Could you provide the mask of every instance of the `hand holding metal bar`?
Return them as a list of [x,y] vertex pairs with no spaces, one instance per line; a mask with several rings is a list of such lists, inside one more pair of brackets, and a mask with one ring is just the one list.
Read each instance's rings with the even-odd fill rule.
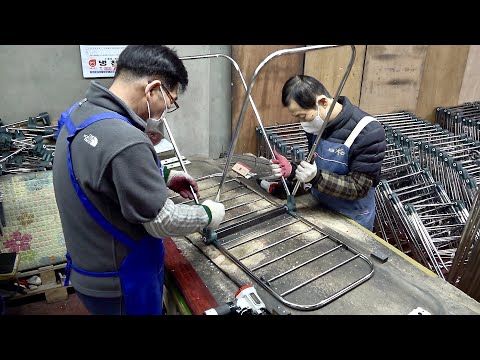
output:
[[[186,174],[188,174],[186,170],[185,166],[183,162],[182,157],[175,142],[174,138],[171,132],[166,119],[164,117],[163,123],[165,124],[165,128],[169,136],[171,142],[173,146],[174,150],[182,169],[185,173]],[[196,204],[199,204],[199,202],[195,192],[191,185],[190,187],[191,191],[195,200]]]

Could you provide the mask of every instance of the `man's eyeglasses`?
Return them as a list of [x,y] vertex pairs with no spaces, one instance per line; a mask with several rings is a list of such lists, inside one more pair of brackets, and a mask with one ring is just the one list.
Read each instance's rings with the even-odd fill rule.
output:
[[161,86],[166,93],[170,101],[171,107],[167,109],[167,113],[170,113],[178,109],[179,107],[179,106],[170,93],[166,87],[161,82]]

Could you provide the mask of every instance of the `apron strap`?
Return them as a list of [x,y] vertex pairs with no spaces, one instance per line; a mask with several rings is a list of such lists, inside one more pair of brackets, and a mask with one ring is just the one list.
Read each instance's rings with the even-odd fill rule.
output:
[[374,117],[370,116],[365,116],[359,121],[349,136],[346,140],[344,144],[345,145],[346,145],[349,149],[357,137],[364,128],[367,125],[372,121],[377,121]]
[[74,103],[68,110],[62,113],[58,121],[58,126],[57,131],[55,135],[55,140],[58,140],[58,137],[62,129],[65,124],[65,120],[77,106],[81,103],[81,101],[77,101],[79,102]]
[[131,124],[128,118],[117,113],[113,112],[106,112],[104,113],[96,114],[86,120],[77,127],[76,128],[69,116],[66,124],[69,130],[69,137],[73,138],[80,131],[84,129],[88,126],[98,121],[108,119],[120,119],[130,124]]
[[131,249],[136,245],[136,242],[132,240],[124,233],[112,225],[95,207],[90,201],[79,185],[74,172],[71,156],[71,144],[75,136],[82,130],[93,123],[106,119],[115,119],[117,118],[130,123],[127,118],[119,114],[112,112],[108,112],[95,115],[89,118],[77,127],[76,128],[69,116],[65,118],[65,124],[69,132],[69,134],[66,139],[68,148],[67,154],[68,166],[71,180],[78,197],[88,212],[97,222],[103,229],[112,235],[126,246]]
[[70,285],[69,278],[70,280],[71,269],[73,269],[77,272],[83,275],[95,277],[109,277],[118,276],[118,272],[93,272],[82,269],[74,265],[71,259],[70,255],[67,250],[66,257],[67,261],[65,269],[65,275],[64,286],[68,286]]

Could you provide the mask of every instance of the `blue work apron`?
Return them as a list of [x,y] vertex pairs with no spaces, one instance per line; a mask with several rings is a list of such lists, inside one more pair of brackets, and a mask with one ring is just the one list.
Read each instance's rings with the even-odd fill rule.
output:
[[70,271],[73,269],[83,275],[95,277],[119,277],[127,315],[161,315],[163,311],[162,301],[164,277],[164,257],[165,253],[163,239],[147,235],[139,241],[134,241],[106,220],[88,199],[76,180],[71,159],[71,144],[74,138],[79,131],[96,122],[106,119],[120,119],[130,124],[127,118],[119,114],[112,112],[103,113],[92,116],[77,127],[73,123],[70,118],[71,113],[78,103],[76,103],[67,111],[60,116],[57,138],[62,126],[66,126],[69,134],[67,138],[67,148],[68,164],[71,181],[80,200],[90,215],[96,220],[99,225],[116,239],[125,245],[130,251],[123,261],[118,271],[108,272],[93,272],[82,269],[74,265],[68,251],[66,255],[67,260],[65,285],[69,284]]
[[[375,187],[372,187],[366,196],[360,199],[352,200],[344,199],[329,195],[312,188],[311,193],[321,204],[333,210],[350,218],[372,232],[375,218]],[[350,146],[361,131],[370,121],[376,121],[370,117],[365,117],[360,121],[347,139],[344,144],[336,143],[326,140],[320,140],[317,147],[315,160],[317,168],[323,170],[340,175],[347,175],[349,172],[348,162]]]

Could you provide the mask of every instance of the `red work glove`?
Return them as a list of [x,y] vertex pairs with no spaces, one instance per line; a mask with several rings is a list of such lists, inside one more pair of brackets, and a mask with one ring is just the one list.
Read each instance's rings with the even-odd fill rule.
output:
[[290,175],[292,170],[292,166],[290,162],[283,156],[280,154],[275,150],[274,149],[274,154],[276,159],[272,159],[270,167],[271,167],[274,176],[278,178],[285,177],[283,178],[288,178]]
[[192,193],[191,188],[193,189],[196,194],[198,199],[198,186],[195,179],[188,174],[182,171],[171,170],[164,167],[164,177],[167,187],[172,190],[179,194],[184,198],[192,200],[194,197]]

